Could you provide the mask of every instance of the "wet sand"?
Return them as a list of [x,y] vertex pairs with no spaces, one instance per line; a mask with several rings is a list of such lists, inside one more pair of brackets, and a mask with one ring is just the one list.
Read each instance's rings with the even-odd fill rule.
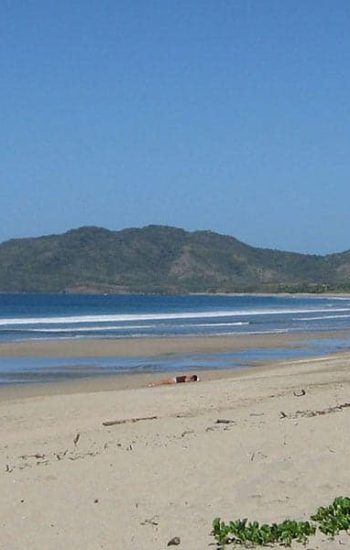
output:
[[61,357],[99,357],[122,356],[128,357],[145,356],[151,356],[181,353],[215,353],[237,351],[256,348],[297,347],[299,343],[316,338],[350,338],[350,331],[324,332],[309,332],[266,334],[242,334],[218,336],[202,336],[151,338],[96,339],[76,339],[20,341],[0,344],[0,356],[17,357],[34,356]]
[[[172,356],[176,358],[176,354],[195,353],[203,354],[236,352],[251,349],[270,349],[283,348],[288,349],[307,348],[309,340],[328,338],[350,338],[350,331],[335,331],[333,332],[315,332],[243,335],[236,335],[201,337],[146,338],[110,339],[72,339],[14,342],[0,344],[0,357],[36,358],[45,357],[70,358],[79,357],[143,357]],[[0,401],[24,397],[124,390],[141,388],[167,377],[171,377],[184,373],[176,370],[159,373],[122,372],[115,374],[103,373],[76,378],[70,374],[70,367],[67,367],[67,379],[63,381],[52,381],[48,383],[32,382],[25,384],[0,385]],[[281,364],[281,360],[255,362],[256,366],[209,369],[197,369],[193,370],[205,381],[217,379],[240,377],[243,372],[246,376],[254,375],[256,368],[261,372],[272,369]],[[331,355],[337,357],[336,352]],[[309,359],[310,363],[316,359]]]

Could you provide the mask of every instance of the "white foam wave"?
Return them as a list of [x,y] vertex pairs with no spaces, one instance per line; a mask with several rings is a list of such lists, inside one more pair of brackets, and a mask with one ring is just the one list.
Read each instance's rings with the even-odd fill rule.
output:
[[188,327],[186,326],[195,327],[209,327],[228,326],[245,326],[251,324],[248,322],[244,322],[238,321],[240,322],[230,322],[224,323],[226,322],[212,323],[203,323],[187,325],[179,325],[182,327]]
[[[349,296],[331,296],[333,297],[328,297],[324,298],[325,300],[336,301],[349,301]],[[318,298],[321,299],[322,299],[322,297]]]
[[293,318],[293,321],[309,321],[324,320],[335,319],[350,318],[350,315],[348,314],[344,315],[328,315],[312,317],[305,317]]
[[134,325],[112,326],[100,326],[102,325],[95,326],[91,326],[89,325],[85,327],[79,327],[63,328],[59,327],[55,328],[44,328],[46,327],[38,328],[30,328],[11,329],[17,332],[37,332],[54,333],[85,332],[89,331],[94,332],[116,330],[142,329],[149,328],[154,328],[154,325]]
[[[145,338],[149,339],[156,338],[176,338],[176,334],[157,334],[139,333],[135,333],[127,336],[128,339],[136,339]],[[295,329],[278,329],[270,330],[266,330],[248,331],[243,333],[245,335],[263,335],[285,333],[295,332]],[[73,337],[69,336],[55,337],[48,336],[45,338],[39,336],[35,337],[26,338],[26,341],[55,341],[56,339],[71,341]],[[218,332],[211,333],[211,336],[222,336],[239,335],[241,336],[243,332],[229,331],[222,332],[218,331]],[[108,339],[113,338],[113,340],[118,339],[125,339],[125,335],[104,335],[103,338]],[[86,339],[86,335],[75,335],[73,340],[82,340]],[[102,337],[95,334],[92,334],[88,339],[99,339]],[[186,338],[194,336],[192,334],[185,334],[180,337]],[[22,341],[24,340],[18,339],[13,341]],[[198,334],[208,334],[203,332]]]
[[[316,309],[294,309],[266,309],[244,310],[218,311],[205,311],[174,313],[155,313],[133,314],[111,314],[76,316],[38,317],[22,318],[0,318],[0,326],[27,325],[35,325],[50,324],[48,325],[95,323],[118,322],[133,322],[187,319],[203,319],[245,316],[282,315],[304,313],[321,313],[328,310],[318,308]],[[333,312],[350,312],[350,308],[335,308]]]
[[242,336],[257,335],[262,334],[260,335],[287,333],[293,332],[293,330],[291,329],[277,329],[271,330],[267,329],[265,330],[248,331],[243,333],[241,332],[234,332],[234,331],[227,333],[229,332],[218,332],[214,333],[214,336],[222,336],[237,335]]
[[[38,332],[43,333],[68,333],[72,332],[76,333],[81,332],[97,332],[120,331],[143,329],[154,329],[158,327],[158,325],[153,324],[151,325],[115,325],[103,326],[99,325],[80,327],[63,328],[59,327],[55,328],[30,328],[32,327],[27,328],[11,329],[13,331],[27,333],[34,333]],[[176,325],[176,328],[186,328],[209,327],[232,326],[245,326],[251,324],[248,322],[230,322],[226,323],[196,323],[188,325],[184,324]]]

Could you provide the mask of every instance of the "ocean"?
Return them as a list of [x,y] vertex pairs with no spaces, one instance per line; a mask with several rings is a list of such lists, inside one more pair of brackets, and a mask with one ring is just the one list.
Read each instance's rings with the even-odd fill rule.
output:
[[[0,342],[11,342],[29,340],[101,338],[106,339],[167,337],[205,335],[296,333],[307,331],[324,332],[350,329],[350,297],[300,296],[208,295],[175,296],[133,295],[1,294],[0,299]],[[333,351],[348,348],[349,340],[340,338],[317,338],[308,342],[307,347],[294,349],[249,350],[230,354],[188,355],[172,357],[136,358],[26,358],[0,357],[0,384],[38,382],[121,372],[143,372],[191,369],[196,368],[230,368],[238,366],[249,366],[257,361],[302,356],[321,355]]]

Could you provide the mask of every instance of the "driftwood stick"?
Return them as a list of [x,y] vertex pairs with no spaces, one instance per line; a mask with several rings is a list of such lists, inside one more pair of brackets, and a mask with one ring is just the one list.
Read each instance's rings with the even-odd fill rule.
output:
[[144,417],[134,418],[119,420],[106,421],[102,423],[104,425],[102,426],[107,426],[118,425],[128,423],[133,423],[141,421],[152,420],[159,418],[156,416],[151,416],[149,417]]

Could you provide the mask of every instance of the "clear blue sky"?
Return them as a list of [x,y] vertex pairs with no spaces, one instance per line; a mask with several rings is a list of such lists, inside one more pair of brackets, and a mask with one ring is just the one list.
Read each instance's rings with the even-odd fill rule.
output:
[[2,1],[0,11],[0,196],[1,212],[0,239],[55,233],[83,225],[98,225],[113,229],[154,223],[179,226],[188,229],[209,229],[234,236],[252,245],[306,252],[322,253],[350,249],[350,1],[342,0],[59,0]]

